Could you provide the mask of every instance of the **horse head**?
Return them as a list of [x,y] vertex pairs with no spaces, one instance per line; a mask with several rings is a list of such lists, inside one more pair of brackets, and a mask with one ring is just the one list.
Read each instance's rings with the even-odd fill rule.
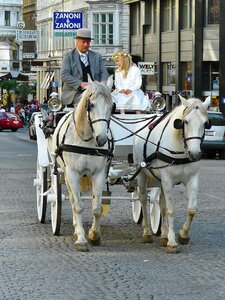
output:
[[78,134],[82,140],[87,141],[94,139],[96,146],[100,147],[104,146],[108,139],[108,131],[111,113],[112,105],[111,93],[111,89],[113,81],[112,76],[110,76],[106,83],[93,82],[89,76],[88,81],[88,86],[84,92],[75,112],[76,128]]
[[199,160],[201,156],[201,144],[204,138],[205,128],[210,128],[209,120],[207,114],[207,109],[211,100],[208,96],[204,102],[196,98],[192,98],[187,100],[183,97],[179,95],[181,102],[182,115],[181,119],[174,119],[174,128],[178,130],[182,130],[182,134],[185,147],[187,153],[190,159],[193,161]]

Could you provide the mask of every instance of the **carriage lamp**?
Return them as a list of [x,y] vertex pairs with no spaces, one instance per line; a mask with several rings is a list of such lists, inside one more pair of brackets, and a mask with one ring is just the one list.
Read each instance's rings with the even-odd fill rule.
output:
[[157,93],[156,91],[153,95],[152,104],[152,106],[156,111],[160,111],[164,109],[166,105],[166,102],[164,98],[163,98],[161,93],[157,91]]
[[56,112],[60,110],[62,106],[61,100],[59,98],[59,94],[55,92],[51,93],[50,97],[51,97],[48,102],[48,105],[49,109],[53,111],[54,112]]

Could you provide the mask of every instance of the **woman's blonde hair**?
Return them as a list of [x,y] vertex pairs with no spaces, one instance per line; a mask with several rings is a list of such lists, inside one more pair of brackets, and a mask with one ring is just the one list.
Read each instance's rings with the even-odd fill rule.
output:
[[115,52],[112,57],[114,61],[115,60],[118,58],[122,58],[122,64],[117,70],[116,68],[116,72],[123,71],[124,71],[123,78],[126,78],[128,73],[129,68],[133,65],[135,64],[132,62],[132,58],[128,51],[120,51],[122,50]]

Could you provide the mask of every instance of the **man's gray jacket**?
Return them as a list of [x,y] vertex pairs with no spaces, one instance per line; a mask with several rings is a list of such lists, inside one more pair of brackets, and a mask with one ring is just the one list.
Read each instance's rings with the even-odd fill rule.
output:
[[[79,100],[81,93],[81,89],[80,85],[83,80],[83,74],[82,67],[80,61],[80,57],[79,53],[75,48],[65,53],[62,63],[61,72],[61,79],[63,83],[62,94],[61,98],[64,105],[73,103],[73,101],[76,102]],[[106,81],[109,75],[103,61],[101,54],[90,50],[88,52],[88,59],[93,80],[100,81]]]

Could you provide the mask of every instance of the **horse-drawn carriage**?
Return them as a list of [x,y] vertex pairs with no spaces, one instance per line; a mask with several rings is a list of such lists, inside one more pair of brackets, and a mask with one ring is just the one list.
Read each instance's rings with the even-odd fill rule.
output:
[[[37,174],[34,184],[36,186],[38,219],[43,224],[45,220],[47,203],[51,203],[51,218],[53,234],[58,235],[60,230],[62,202],[69,197],[73,213],[74,234],[76,238],[75,246],[78,251],[89,251],[87,240],[94,245],[100,245],[100,218],[103,210],[102,203],[108,204],[113,197],[110,193],[110,185],[122,183],[130,194],[133,216],[135,222],[140,224],[143,216],[143,241],[152,243],[152,230],[155,234],[159,232],[159,226],[161,222],[161,245],[166,246],[169,252],[177,252],[177,244],[175,240],[173,225],[174,206],[171,197],[172,187],[182,181],[186,186],[189,198],[188,215],[180,234],[179,242],[184,243],[188,241],[190,224],[196,210],[197,203],[196,196],[201,142],[203,138],[205,125],[208,121],[206,112],[207,102],[203,103],[197,99],[193,99],[189,102],[181,97],[182,104],[175,112],[164,114],[121,115],[111,114],[112,107],[111,96],[111,83],[109,78],[107,85],[91,81],[76,108],[67,113],[57,112],[60,107],[58,98],[50,98],[49,105],[52,111],[50,120],[48,115],[41,113],[35,116],[35,123],[37,135],[38,158],[37,163]],[[91,198],[84,196],[84,190],[92,183],[92,202],[93,222],[86,239],[82,221],[83,199]],[[147,211],[147,202],[150,198],[150,220]],[[63,183],[66,188],[66,192],[62,187]]]

